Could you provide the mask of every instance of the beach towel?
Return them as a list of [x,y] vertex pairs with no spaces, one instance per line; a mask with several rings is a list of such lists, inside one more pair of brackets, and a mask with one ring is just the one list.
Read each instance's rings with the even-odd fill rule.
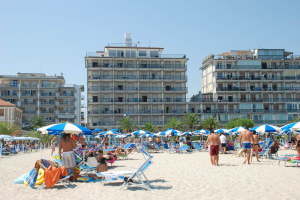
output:
[[[40,167],[40,165],[37,161],[34,166],[34,167],[29,174],[29,176],[25,179],[27,183],[28,183],[31,188],[34,188],[36,182]],[[46,167],[49,167],[50,165],[50,164],[47,160],[43,159],[40,159],[39,162],[44,163],[42,164]]]
[[67,170],[66,167],[62,167],[56,168],[52,166],[49,166],[48,168],[44,170],[44,181],[47,189],[53,187],[62,177],[70,175],[69,174]]
[[105,180],[108,181],[113,180],[111,179],[115,179],[119,177],[124,175],[125,174],[131,174],[134,172],[130,171],[114,171],[113,173],[111,172],[104,172],[98,173],[103,175],[105,176]]

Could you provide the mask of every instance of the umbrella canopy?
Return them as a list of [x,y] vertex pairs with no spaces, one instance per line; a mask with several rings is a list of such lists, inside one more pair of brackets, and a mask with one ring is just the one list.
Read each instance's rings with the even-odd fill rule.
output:
[[269,125],[265,124],[265,125],[258,126],[251,129],[251,131],[255,131],[254,130],[259,133],[261,134],[274,132],[281,131],[281,128],[277,127],[278,126]]
[[142,130],[139,130],[134,132],[131,134],[138,135],[151,134],[150,132]]
[[169,129],[163,132],[165,135],[166,136],[171,136],[169,135],[174,134],[174,136],[177,136],[182,132],[177,130],[171,129]]
[[183,136],[192,135],[190,136],[194,135],[192,132],[187,132],[183,133],[179,136]]
[[59,124],[55,124],[43,127],[42,128],[38,128],[37,130],[42,132],[42,134],[48,134],[60,132],[60,133],[64,133],[79,134],[81,133],[85,135],[91,135],[92,133],[92,131],[86,128],[79,125],[74,124],[70,123],[63,123]]
[[218,129],[213,132],[218,133],[228,133],[230,131],[226,129]]
[[[119,132],[119,129],[112,129],[112,131]],[[101,129],[101,131],[102,131],[102,130]]]
[[208,135],[210,132],[206,130],[202,129],[203,130],[198,130],[193,133],[200,133],[202,135]]
[[99,128],[97,129],[95,129],[94,132],[101,132],[103,130]]
[[149,137],[150,134],[145,134],[143,135],[139,136],[143,138]]
[[130,137],[126,134],[120,134],[122,135],[117,135],[113,138],[123,138]]
[[111,135],[116,135],[120,134],[112,130],[108,131],[106,131],[100,134],[100,135],[104,136]]
[[245,131],[245,128],[243,127],[235,127],[237,128],[230,129],[229,132],[232,133],[239,133]]
[[296,122],[294,123],[293,123],[286,125],[280,128],[283,130],[288,129],[290,129],[292,131],[296,131],[300,130],[300,122]]
[[32,141],[37,140],[41,140],[39,138],[29,137],[9,137],[11,138],[7,138],[3,139],[6,141],[10,141],[25,140],[31,140]]
[[0,139],[11,138],[12,138],[12,136],[6,135],[0,135]]

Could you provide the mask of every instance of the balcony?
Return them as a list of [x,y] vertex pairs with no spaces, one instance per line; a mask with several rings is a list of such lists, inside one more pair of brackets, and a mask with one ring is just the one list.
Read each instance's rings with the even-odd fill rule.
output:
[[74,97],[74,93],[64,93],[59,95],[62,97]]
[[[75,118],[75,115],[73,114],[58,114],[58,118],[62,118],[69,119]],[[69,122],[71,122],[70,120]],[[70,113],[71,113],[71,112],[70,111]]]
[[169,64],[162,65],[164,64],[125,64],[121,63],[117,64],[107,63],[88,63],[87,66],[87,68],[113,68],[120,69],[133,68],[138,69],[136,68],[143,69],[181,69],[187,69],[187,65],[181,64],[177,64],[173,65]]
[[104,58],[102,57],[107,57],[116,58],[114,57],[121,58],[163,58],[182,59],[186,59],[186,54],[151,54],[147,52],[145,53],[147,54],[141,54],[141,52],[133,54],[134,53],[130,53],[130,55],[125,53],[105,53],[101,55],[96,53],[97,52],[87,52],[86,55],[86,57],[99,57]]
[[21,105],[24,106],[36,106],[37,104],[37,102],[21,102]]
[[18,86],[18,84],[2,84],[4,83],[0,84],[0,87],[3,88],[17,88]]
[[41,93],[41,97],[55,97],[56,95],[56,93]]
[[114,80],[112,79],[119,80],[170,80],[177,81],[177,80],[181,81],[185,81],[187,80],[187,76],[163,76],[159,75],[155,76],[149,75],[120,75],[115,76],[109,75],[92,75],[88,77],[90,81],[91,80]]
[[238,70],[251,69],[263,70],[276,69],[300,69],[300,66],[298,65],[282,65],[272,66],[256,65],[250,66],[252,65],[216,65],[215,68],[217,70],[235,70],[240,69]]
[[37,97],[37,93],[32,93],[34,94],[30,93],[21,93],[21,97]]
[[57,85],[55,84],[50,84],[52,85],[48,84],[41,84],[41,88],[57,88]]

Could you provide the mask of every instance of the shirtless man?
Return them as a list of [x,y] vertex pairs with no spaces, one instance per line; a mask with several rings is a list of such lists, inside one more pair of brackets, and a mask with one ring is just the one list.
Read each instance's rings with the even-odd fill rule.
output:
[[260,162],[258,158],[259,158],[258,156],[259,138],[255,130],[253,132],[253,140],[251,154],[251,161],[252,163],[253,152],[255,151],[257,162]]
[[[239,140],[240,146],[244,150],[243,153],[245,160],[243,163],[244,165],[248,159],[248,164],[250,164],[250,153],[252,148],[251,146],[251,142],[255,144],[253,141],[254,141],[253,137],[253,133],[249,131],[249,128],[247,127],[245,127],[245,131],[241,132]],[[243,138],[243,144],[241,141]],[[247,156],[246,158],[246,154],[247,152]]]
[[211,131],[210,135],[207,140],[205,144],[207,150],[208,143],[210,142],[210,154],[213,167],[214,166],[218,166],[219,158],[219,145],[221,145],[221,142],[219,137],[212,131]]
[[[62,166],[64,166],[68,169],[71,168],[73,175],[73,180],[75,183],[76,179],[76,169],[75,171],[76,163],[75,156],[73,151],[74,150],[72,149],[77,147],[76,143],[73,138],[70,137],[70,134],[64,133],[63,134],[59,144],[59,155],[62,160]],[[62,155],[63,155],[63,159],[62,159]],[[62,152],[63,149],[63,153]]]
[[81,144],[83,150],[84,149],[86,148],[86,144],[84,135],[81,135],[79,139],[79,143]]

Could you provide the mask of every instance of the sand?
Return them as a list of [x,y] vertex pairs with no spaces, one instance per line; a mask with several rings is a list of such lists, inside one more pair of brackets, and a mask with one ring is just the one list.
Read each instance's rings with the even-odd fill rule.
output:
[[[21,175],[29,172],[33,167],[35,161],[41,157],[39,152],[2,157],[0,161],[0,170],[1,178],[0,185],[1,191],[0,195],[1,199],[74,199],[102,199],[111,200],[116,199],[120,200],[125,199],[201,199],[281,199],[299,199],[300,192],[299,187],[300,168],[294,168],[295,164],[287,164],[288,167],[277,167],[278,161],[263,159],[261,163],[254,162],[249,165],[242,165],[243,158],[237,157],[231,157],[231,155],[220,155],[220,167],[211,167],[208,152],[197,152],[190,154],[153,153],[153,164],[146,172],[147,177],[156,188],[152,191],[132,187],[126,190],[117,190],[121,182],[108,183],[103,187],[99,182],[89,183],[73,183],[68,189],[61,186],[56,186],[50,189],[35,190],[22,184],[13,184],[14,180]],[[108,170],[122,170],[137,167],[143,162],[143,156],[139,153],[134,152],[130,156],[130,160],[119,160]],[[42,157],[50,160],[50,150],[43,150]],[[297,152],[290,150],[281,150],[278,155]]]

